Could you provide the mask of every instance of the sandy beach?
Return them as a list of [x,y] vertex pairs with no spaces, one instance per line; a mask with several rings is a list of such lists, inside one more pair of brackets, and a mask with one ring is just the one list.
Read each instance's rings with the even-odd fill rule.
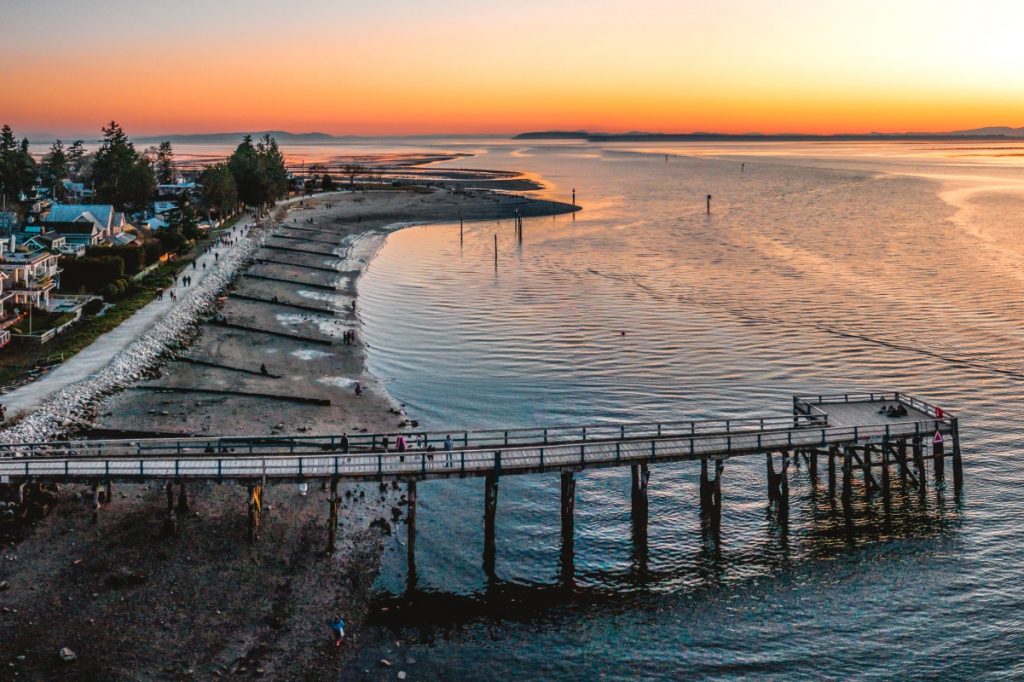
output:
[[[4,642],[1,662],[12,679],[101,679],[124,680],[213,679],[226,676],[321,680],[336,679],[349,651],[360,644],[360,629],[385,542],[398,542],[405,492],[387,484],[343,485],[336,554],[327,555],[327,492],[312,488],[302,496],[295,486],[268,486],[259,541],[247,542],[246,489],[233,485],[189,486],[189,511],[177,514],[177,533],[163,534],[166,496],[161,483],[115,488],[112,502],[102,507],[98,525],[90,525],[89,506],[80,491],[64,489],[62,504],[21,542],[5,547],[0,563],[0,641]],[[159,369],[159,376],[105,399],[93,428],[95,434],[305,434],[397,431],[414,423],[366,371],[356,296],[356,280],[388,232],[409,224],[511,217],[516,209],[525,217],[572,211],[572,206],[507,194],[406,188],[330,195],[292,203],[249,267],[222,297],[217,315],[201,324],[196,340]],[[340,613],[347,622],[348,636],[338,649],[329,638],[328,622]],[[65,646],[75,652],[77,660],[65,663],[57,654]],[[344,343],[345,331],[356,332],[353,344]],[[356,381],[366,389],[356,396]]]

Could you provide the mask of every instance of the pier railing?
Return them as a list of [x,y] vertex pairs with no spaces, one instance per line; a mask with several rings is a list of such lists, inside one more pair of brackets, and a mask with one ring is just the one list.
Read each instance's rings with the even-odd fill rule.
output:
[[[462,449],[502,447],[529,444],[549,444],[659,438],[674,436],[697,436],[753,433],[798,428],[819,428],[828,425],[827,414],[757,417],[736,419],[557,426],[536,428],[468,430],[447,432],[407,431],[367,434],[348,434],[349,451],[383,451],[386,437],[389,449],[394,449],[397,437],[402,436],[407,440],[407,449],[443,449],[447,436],[451,435],[454,447]],[[253,455],[272,453],[298,454],[342,450],[342,434],[316,436],[265,436],[87,440],[17,444],[0,444],[0,457],[82,456],[113,457],[147,457],[220,454]]]
[[815,413],[814,406],[841,403],[860,403],[864,402],[901,403],[918,410],[934,418],[947,419],[953,416],[948,412],[932,404],[904,393],[896,392],[867,392],[863,393],[851,393],[824,395],[794,396],[794,410],[804,413]]
[[787,417],[790,428],[735,430],[706,433],[676,434],[640,438],[585,440],[465,448],[452,451],[361,452],[310,454],[294,454],[286,448],[254,454],[242,452],[190,455],[145,455],[112,457],[88,456],[46,456],[0,459],[0,476],[52,480],[143,480],[147,479],[266,480],[296,480],[336,478],[351,480],[369,480],[393,477],[410,479],[533,473],[564,468],[582,469],[642,462],[648,463],[705,459],[725,459],[753,453],[887,442],[899,438],[927,438],[936,433],[955,434],[955,419],[895,422],[858,427],[817,427],[804,420],[798,428],[792,428],[793,417]]

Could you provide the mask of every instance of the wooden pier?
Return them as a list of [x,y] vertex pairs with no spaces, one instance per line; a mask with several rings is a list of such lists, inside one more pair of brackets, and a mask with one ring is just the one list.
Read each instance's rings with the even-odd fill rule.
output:
[[[562,570],[572,572],[576,474],[591,468],[631,466],[631,496],[634,538],[646,544],[648,508],[647,493],[652,469],[669,462],[691,461],[700,463],[699,507],[711,530],[717,532],[721,521],[722,482],[727,462],[735,458],[766,457],[766,500],[784,512],[788,505],[790,462],[803,456],[811,476],[817,476],[820,457],[826,457],[830,494],[837,491],[837,467],[841,467],[841,499],[846,510],[851,502],[853,476],[863,477],[865,492],[888,496],[894,475],[905,486],[914,486],[923,494],[927,480],[927,459],[937,484],[945,480],[946,459],[950,459],[957,494],[963,483],[958,418],[937,407],[898,392],[793,397],[791,414],[737,419],[634,424],[598,424],[528,429],[342,435],[103,440],[0,445],[0,476],[4,482],[76,482],[98,487],[116,482],[137,482],[157,479],[177,484],[187,505],[186,483],[198,481],[234,482],[248,487],[250,536],[254,538],[262,507],[263,487],[272,482],[329,482],[332,491],[328,547],[333,549],[337,518],[337,483],[344,481],[403,481],[407,484],[410,586],[415,585],[416,482],[436,479],[484,477],[484,568],[493,574],[499,481],[502,476],[559,472],[561,479]],[[388,451],[383,444],[385,436],[392,445],[400,434],[410,443],[405,451]],[[883,409],[898,405],[905,413],[889,417]],[[444,450],[448,435],[454,447]]]

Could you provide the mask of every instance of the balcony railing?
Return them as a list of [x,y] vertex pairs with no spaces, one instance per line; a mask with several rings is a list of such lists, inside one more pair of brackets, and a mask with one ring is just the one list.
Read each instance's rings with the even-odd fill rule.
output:
[[11,338],[10,332],[4,330],[0,330],[0,348],[8,344]]

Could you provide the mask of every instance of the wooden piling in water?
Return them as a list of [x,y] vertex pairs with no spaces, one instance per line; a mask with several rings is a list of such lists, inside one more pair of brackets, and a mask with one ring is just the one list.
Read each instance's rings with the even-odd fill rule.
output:
[[416,589],[417,575],[415,555],[416,527],[417,484],[415,479],[410,479],[407,484],[407,591],[412,592]]
[[954,484],[955,494],[960,494],[963,483],[963,478],[962,461],[960,449],[959,439],[958,418],[953,418],[953,430],[952,434],[953,442],[953,454],[952,458],[953,462]]
[[561,473],[561,502],[560,506],[561,526],[561,565],[563,577],[570,578],[574,573],[574,522],[575,492],[576,484],[573,470],[564,468]]
[[649,509],[648,500],[648,490],[649,472],[647,464],[641,463],[631,465],[631,510],[632,532],[634,548],[634,556],[638,569],[642,573],[646,573],[647,565],[647,546]]
[[852,478],[853,474],[852,469],[853,461],[851,447],[843,447],[843,483],[842,496],[844,503],[848,503],[852,494]]
[[935,476],[936,484],[944,482],[944,441],[941,434],[937,430],[932,443],[932,451],[933,465]]
[[495,541],[495,524],[498,490],[498,478],[496,473],[492,472],[485,475],[484,516],[484,571],[487,576],[493,578],[495,574],[495,556],[496,552]]
[[870,492],[872,483],[874,482],[870,471],[873,445],[867,444],[863,449],[863,455],[862,466],[865,489],[866,494]]
[[494,236],[494,264],[496,268],[498,264],[498,238],[496,233]]
[[914,436],[912,443],[912,450],[918,481],[920,491],[923,493],[927,483],[925,467],[923,456],[923,445],[921,436]]

